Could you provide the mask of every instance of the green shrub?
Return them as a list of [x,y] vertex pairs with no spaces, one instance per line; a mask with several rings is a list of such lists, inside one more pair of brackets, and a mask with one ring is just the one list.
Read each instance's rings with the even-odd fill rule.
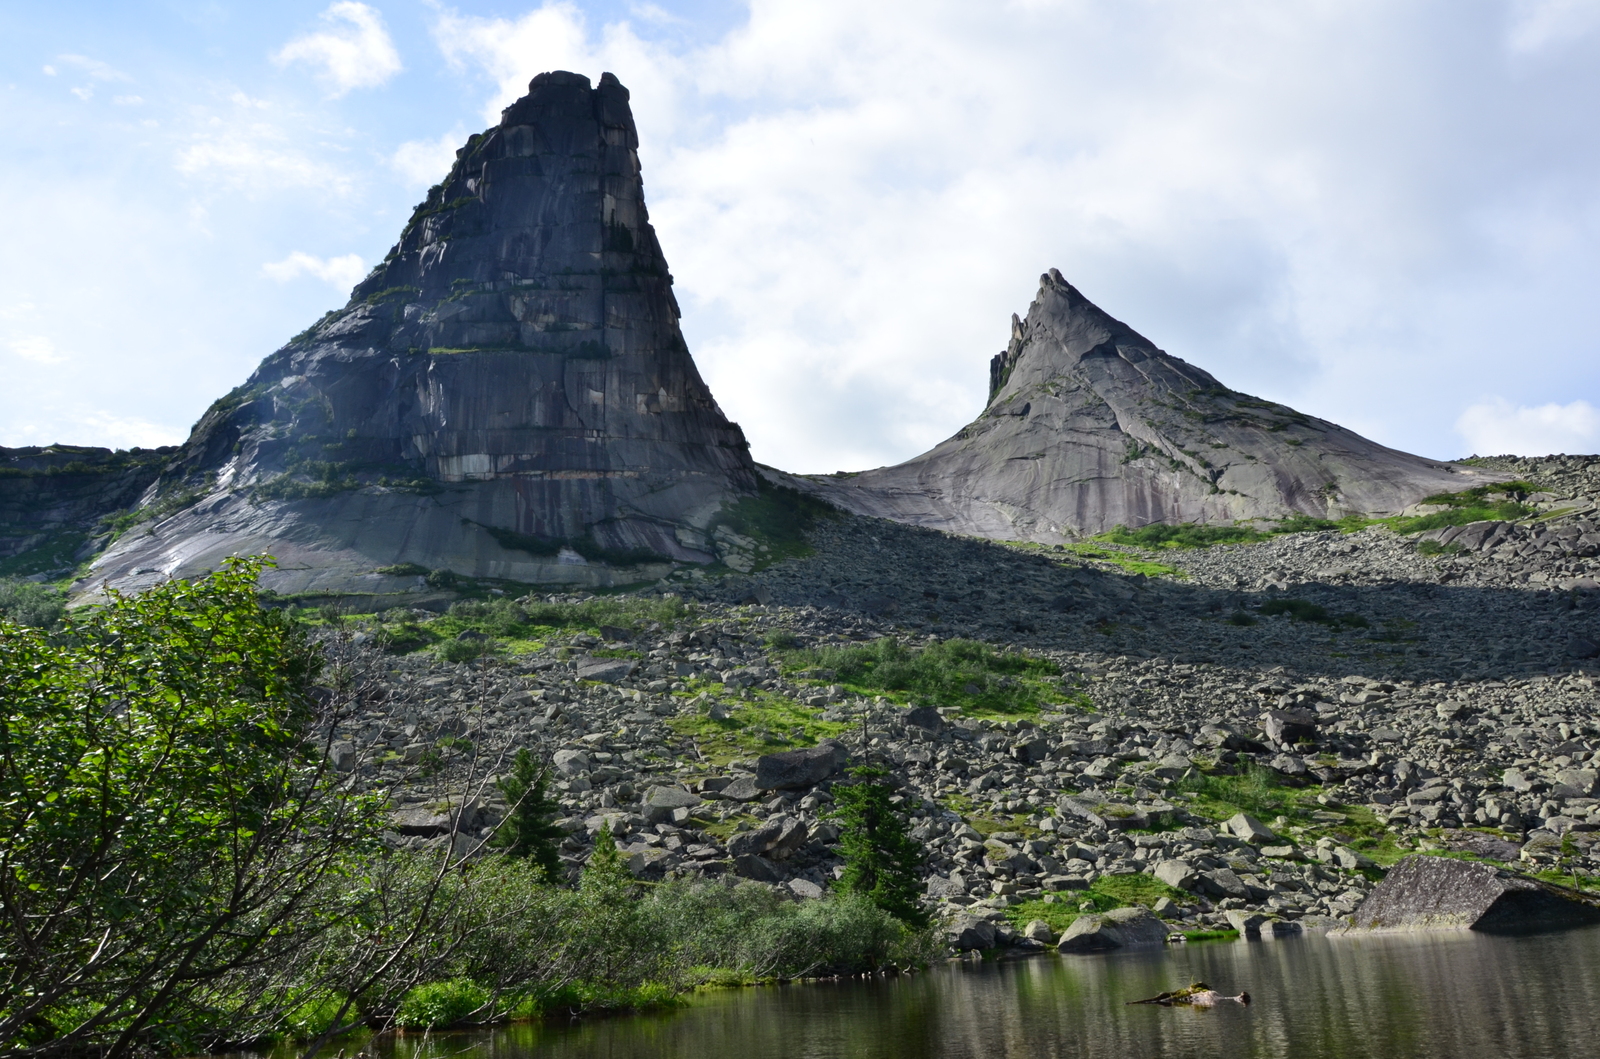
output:
[[1269,819],[1280,814],[1292,814],[1295,810],[1295,799],[1292,791],[1282,786],[1277,773],[1272,769],[1247,761],[1236,774],[1228,775],[1206,773],[1178,780],[1174,786],[1177,791],[1199,795],[1193,807],[1205,815],[1221,820],[1242,811],[1264,819]]
[[478,638],[453,638],[440,642],[435,648],[435,653],[440,660],[450,663],[461,663],[481,657],[492,650],[492,641]]
[[11,579],[0,579],[0,615],[18,624],[41,628],[49,628],[55,625],[65,611],[65,595],[53,587],[23,580]]
[[417,986],[407,993],[396,1012],[395,1023],[405,1028],[437,1029],[461,1023],[487,1005],[490,999],[489,992],[469,979],[455,979]]
[[1244,526],[1224,526],[1184,523],[1180,524],[1150,524],[1133,530],[1119,524],[1096,538],[1120,545],[1153,548],[1203,548],[1218,544],[1251,543],[1268,538],[1269,534]]
[[859,692],[896,694],[935,706],[958,706],[975,713],[1034,713],[1045,700],[1059,701],[1060,695],[1048,682],[1060,673],[1059,666],[1049,660],[1018,652],[1002,652],[980,642],[955,639],[931,644],[924,648],[908,648],[890,636],[866,644],[784,652],[783,658],[786,668],[831,670],[838,682]]

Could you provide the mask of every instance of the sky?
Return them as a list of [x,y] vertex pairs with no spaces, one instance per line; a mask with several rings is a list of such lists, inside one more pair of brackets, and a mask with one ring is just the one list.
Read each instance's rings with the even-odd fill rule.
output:
[[0,7],[0,445],[72,443],[121,447],[179,443],[205,408],[347,293],[383,254],[468,134],[487,128],[540,70],[613,71],[632,92],[648,206],[673,272],[688,345],[724,411],[743,426],[758,461],[805,473],[901,462],[951,435],[983,408],[989,363],[1053,266],[1106,311],[1223,382],[1430,457],[1600,450],[1600,0],[1007,0],[460,2],[437,0],[55,0]]

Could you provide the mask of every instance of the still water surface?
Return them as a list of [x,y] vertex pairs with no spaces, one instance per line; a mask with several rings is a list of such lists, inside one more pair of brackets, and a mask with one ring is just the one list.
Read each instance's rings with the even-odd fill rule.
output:
[[[1600,927],[1529,937],[1488,937],[1469,933],[1336,939],[1315,935],[1290,940],[1191,944],[1153,952],[1067,957],[1052,955],[997,966],[949,965],[914,977],[867,983],[804,985],[713,992],[669,1013],[551,1026],[514,1026],[492,1032],[398,1037],[376,1049],[388,1059],[798,1059],[932,1059],[1072,1057],[1091,1059],[1215,1056],[1229,1057],[1511,1059],[1600,1055]],[[1247,990],[1255,1001],[1247,1008],[1228,1003],[1211,1010],[1125,1005],[1187,983],[1197,978],[1228,994]]]

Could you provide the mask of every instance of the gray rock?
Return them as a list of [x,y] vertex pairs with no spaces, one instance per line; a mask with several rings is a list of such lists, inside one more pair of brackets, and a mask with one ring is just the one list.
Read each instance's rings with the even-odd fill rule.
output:
[[693,807],[702,804],[698,796],[674,787],[656,786],[648,790],[641,801],[641,812],[649,823],[658,823],[671,818],[674,810]]
[[1402,859],[1356,909],[1348,932],[1466,929],[1497,933],[1527,933],[1600,923],[1600,899],[1487,864],[1418,855]]
[[329,761],[337,771],[349,771],[354,768],[359,758],[354,744],[347,741],[334,742],[329,748],[328,755]]
[[1224,914],[1230,927],[1245,937],[1260,937],[1263,925],[1268,922],[1268,917],[1260,914],[1238,910],[1229,910]]
[[775,884],[782,881],[782,876],[777,867],[764,857],[754,854],[746,854],[734,857],[734,871],[739,876],[756,881]]
[[[230,472],[152,534],[124,534],[97,562],[82,590],[138,585],[141,568],[185,577],[215,568],[226,555],[273,554],[279,562],[262,580],[272,590],[413,599],[431,590],[419,572],[595,587],[661,577],[672,560],[711,562],[700,530],[723,501],[755,492],[757,480],[744,436],[723,415],[687,353],[665,258],[647,217],[628,91],[608,74],[595,87],[581,74],[541,73],[494,127],[471,139],[411,218],[395,247],[353,291],[350,301],[265,360],[235,396],[206,414],[170,467],[170,486],[145,495],[154,505],[229,465]],[[585,557],[563,543],[582,539],[609,552]],[[311,467],[329,467],[335,489],[305,473]]]
[[1565,769],[1559,771],[1554,775],[1557,783],[1572,788],[1576,793],[1571,796],[1582,797],[1592,797],[1595,793],[1600,774],[1596,769]]
[[1568,642],[1566,650],[1569,655],[1576,659],[1590,659],[1600,655],[1600,644],[1588,637],[1582,636],[1573,636]]
[[778,816],[757,829],[736,834],[728,840],[727,847],[730,855],[737,857],[749,854],[776,854],[788,851],[803,843],[810,834],[803,821],[790,816]]
[[589,770],[590,766],[590,759],[584,752],[570,749],[558,750],[552,757],[553,767],[559,772],[566,776],[576,776]]
[[611,659],[604,658],[587,660],[579,664],[576,675],[579,680],[590,680],[608,683],[615,683],[627,678],[637,669],[639,663],[630,659]]
[[718,792],[721,798],[735,801],[748,802],[763,796],[764,792],[756,783],[755,776],[742,776],[729,783]]
[[842,743],[835,740],[826,740],[814,747],[761,756],[758,760],[754,783],[761,790],[788,790],[809,788],[828,778],[838,771],[847,759],[848,752]]
[[995,926],[987,920],[968,915],[962,915],[953,920],[947,929],[947,933],[951,946],[960,951],[986,950],[994,947],[996,942]]
[[1315,714],[1305,710],[1270,710],[1262,714],[1263,730],[1269,740],[1283,746],[1291,746],[1305,739],[1315,739],[1317,732],[1317,718]]
[[788,881],[786,886],[796,896],[803,899],[820,899],[826,895],[823,887],[814,882],[804,879],[796,878]]
[[1054,944],[1057,940],[1057,935],[1047,922],[1043,920],[1035,919],[1025,925],[1022,932],[1023,937],[1047,945]]
[[1243,840],[1257,844],[1272,842],[1277,839],[1277,835],[1255,818],[1246,813],[1240,812],[1227,820],[1222,826],[1227,832]]
[[1155,878],[1168,885],[1178,889],[1188,890],[1194,885],[1198,877],[1191,864],[1178,858],[1160,861],[1154,872]]
[[1432,493],[1459,490],[1504,476],[1400,453],[1326,422],[1231,391],[1205,372],[1159,350],[1150,341],[1101,311],[1054,270],[1045,275],[1025,321],[1013,316],[1011,344],[991,364],[990,401],[980,417],[934,449],[905,463],[838,478],[783,476],[781,480],[855,512],[966,535],[1051,543],[1124,525],[1280,518],[1299,512],[1325,518],[1354,513],[1394,513]]
[[1168,926],[1144,907],[1113,909],[1105,914],[1081,914],[1063,933],[1057,947],[1061,953],[1087,953],[1108,951],[1121,948],[1163,944],[1169,932]]
[[909,709],[905,716],[906,723],[932,731],[938,731],[944,727],[944,718],[935,707],[927,706],[920,706]]

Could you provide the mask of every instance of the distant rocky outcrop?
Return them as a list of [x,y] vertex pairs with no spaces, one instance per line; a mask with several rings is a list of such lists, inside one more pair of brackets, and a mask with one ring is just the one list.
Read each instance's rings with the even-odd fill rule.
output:
[[61,576],[99,549],[112,529],[102,521],[136,503],[177,449],[173,448],[117,450],[86,446],[50,445],[0,449],[0,576]]
[[384,595],[415,589],[425,572],[590,586],[660,576],[666,560],[710,561],[713,544],[702,531],[725,501],[757,490],[757,480],[741,430],[725,418],[699,375],[679,329],[671,276],[645,208],[629,93],[610,73],[596,87],[577,73],[541,73],[496,126],[469,139],[445,180],[430,190],[384,261],[354,289],[351,299],[266,359],[246,383],[213,405],[142,505],[152,509],[183,495],[189,505],[123,536],[98,560],[81,588],[132,587],[213,568],[228,554],[270,553],[280,564],[263,581],[277,592]]
[[1045,275],[1025,320],[1013,317],[1011,343],[990,364],[990,398],[983,415],[933,450],[899,465],[847,475],[802,478],[774,473],[772,479],[808,490],[852,511],[953,532],[994,538],[1055,542],[1124,525],[1188,522],[1216,523],[1306,515],[1319,518],[1395,514],[1429,494],[1459,490],[1503,477],[1390,449],[1329,422],[1228,389],[1208,373],[1156,348],[1153,343],[1096,307],[1054,269]]
[[1355,911],[1349,933],[1453,929],[1500,933],[1529,933],[1600,923],[1600,899],[1489,864],[1426,856],[1411,856],[1398,863]]

